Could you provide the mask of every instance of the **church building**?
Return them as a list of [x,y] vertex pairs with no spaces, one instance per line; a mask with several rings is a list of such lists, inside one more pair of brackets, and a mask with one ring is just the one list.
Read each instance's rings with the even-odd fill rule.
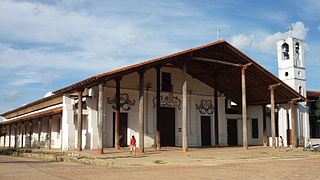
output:
[[96,150],[99,154],[103,153],[103,148],[112,147],[119,151],[120,146],[128,146],[131,135],[136,137],[139,151],[144,152],[144,147],[153,147],[172,146],[181,147],[183,151],[188,151],[188,147],[235,146],[243,146],[245,150],[251,145],[268,145],[276,147],[278,135],[284,137],[286,145],[296,146],[309,138],[309,132],[308,111],[306,107],[306,96],[305,75],[303,51],[303,41],[290,37],[288,39],[279,41],[278,48],[279,78],[274,75],[227,42],[223,40],[151,60],[94,76],[58,90],[54,91],[51,95],[1,114],[5,118],[1,124],[4,135],[0,137],[0,146],[22,148],[43,148],[67,150],[74,149],[80,151],[84,149]]

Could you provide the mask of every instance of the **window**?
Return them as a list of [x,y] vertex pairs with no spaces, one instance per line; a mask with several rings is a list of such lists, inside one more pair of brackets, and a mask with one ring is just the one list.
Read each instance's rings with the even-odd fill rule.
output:
[[258,138],[258,119],[252,119],[252,138]]
[[299,43],[296,43],[295,46],[295,50],[296,54],[299,54],[300,48]]
[[303,87],[299,86],[299,93],[302,94],[302,88]]
[[162,91],[168,92],[172,92],[172,88],[171,75],[170,73],[162,72],[162,85],[161,87]]
[[283,60],[288,60],[289,58],[289,45],[286,43],[285,42],[282,46],[282,48]]

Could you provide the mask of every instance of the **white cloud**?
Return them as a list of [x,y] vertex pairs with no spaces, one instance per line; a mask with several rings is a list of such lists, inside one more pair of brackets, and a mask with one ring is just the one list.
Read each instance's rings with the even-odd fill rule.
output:
[[19,98],[21,96],[21,92],[17,90],[14,90],[3,94],[4,98],[3,96],[2,100],[7,102],[16,101],[18,97]]
[[239,34],[239,35],[232,36],[230,42],[230,43],[238,48],[244,48],[248,46],[252,45],[252,43],[253,43],[255,39],[255,35],[248,35],[248,36],[243,34]]
[[[278,40],[283,39],[288,37],[288,32],[275,32],[277,33],[270,34],[260,33],[259,36],[255,35],[246,35],[242,34],[233,36],[231,37],[231,41],[236,47],[241,48],[250,48],[258,50],[264,52],[269,52],[274,54],[274,51],[276,47],[275,45]],[[293,23],[291,25],[293,30],[292,31],[292,36],[303,40],[306,38],[309,28],[305,27],[303,22],[297,21],[299,22]]]

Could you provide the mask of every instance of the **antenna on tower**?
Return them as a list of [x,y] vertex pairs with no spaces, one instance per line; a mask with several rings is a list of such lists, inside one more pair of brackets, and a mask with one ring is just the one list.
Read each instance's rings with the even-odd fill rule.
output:
[[218,27],[216,29],[216,35],[217,41],[221,40],[221,29],[222,28]]
[[290,25],[289,24],[287,28],[288,32],[288,36],[291,37],[292,37],[293,28],[291,24]]

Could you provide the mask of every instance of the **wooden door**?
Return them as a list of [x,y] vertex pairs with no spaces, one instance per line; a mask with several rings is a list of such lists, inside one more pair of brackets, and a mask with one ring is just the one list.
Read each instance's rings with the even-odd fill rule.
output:
[[160,110],[160,114],[159,119],[157,122],[157,128],[160,132],[160,140],[161,146],[175,146],[175,108],[161,107]]
[[237,120],[235,119],[228,119],[227,122],[227,129],[228,141],[228,145],[230,146],[234,146],[238,145],[238,137]]
[[201,136],[202,146],[211,146],[211,120],[210,116],[201,116]]
[[[119,135],[120,139],[119,143],[120,147],[124,147],[128,145],[127,140],[127,127],[128,113],[120,113],[120,120]],[[114,132],[115,132],[115,112],[113,112],[113,132]],[[113,146],[114,144],[114,139],[115,141],[114,133],[113,133]]]

